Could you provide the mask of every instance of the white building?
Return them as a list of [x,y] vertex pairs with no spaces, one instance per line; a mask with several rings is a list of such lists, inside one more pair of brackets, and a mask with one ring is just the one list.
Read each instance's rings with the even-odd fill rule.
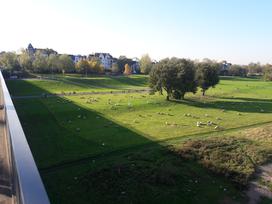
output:
[[94,57],[99,59],[100,60],[102,65],[104,66],[105,70],[110,70],[112,67],[112,65],[114,61],[113,57],[108,53],[96,53],[95,52]]

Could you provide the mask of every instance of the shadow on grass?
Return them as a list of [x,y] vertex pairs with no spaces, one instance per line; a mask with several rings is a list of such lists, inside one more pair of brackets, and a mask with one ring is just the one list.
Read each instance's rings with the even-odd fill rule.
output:
[[[90,199],[96,203],[210,203],[217,203],[226,196],[238,198],[239,194],[227,180],[213,176],[195,162],[184,161],[174,154],[166,147],[162,146],[146,137],[107,118],[93,110],[87,109],[74,103],[69,98],[56,97],[52,98],[28,99],[15,99],[14,103],[32,151],[48,190],[52,203],[74,203],[78,204],[89,203]],[[146,148],[145,144],[153,144],[150,148]],[[227,193],[223,191],[223,187],[228,189]],[[90,98],[84,96],[87,103]],[[39,92],[48,93],[44,89]]]
[[[241,98],[227,98],[222,97],[224,98],[213,98],[216,99],[211,101],[205,100],[200,100],[187,98],[183,100],[177,101],[179,100],[172,100],[172,102],[176,103],[180,103],[200,108],[214,109],[218,109],[226,111],[234,111],[248,113],[272,113],[272,100],[266,99]],[[226,100],[219,100],[221,99],[228,99]]]
[[220,76],[220,79],[226,80],[237,81],[252,81],[250,82],[254,81],[258,81],[262,78],[257,76],[253,77],[255,76],[249,77],[243,77],[227,76]]

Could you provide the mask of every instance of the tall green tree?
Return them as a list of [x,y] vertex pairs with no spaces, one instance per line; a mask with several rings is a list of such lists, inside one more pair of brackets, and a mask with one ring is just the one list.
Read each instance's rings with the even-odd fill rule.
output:
[[48,73],[50,70],[50,68],[48,64],[48,56],[43,54],[44,53],[38,52],[36,54],[35,52],[35,57],[33,63],[32,62],[33,70],[34,72],[39,73]]
[[75,66],[73,61],[70,56],[63,54],[62,56],[61,54],[58,58],[58,66],[59,70],[61,70],[63,74],[66,72],[71,72],[75,71]]
[[89,71],[90,73],[91,67],[88,61],[86,60],[81,60],[76,63],[76,67],[77,71],[81,73],[85,73],[86,76],[86,78]]
[[153,64],[151,59],[148,54],[146,54],[142,56],[140,60],[140,67],[141,73],[145,74],[149,74],[152,68]]
[[32,58],[26,50],[22,49],[18,59],[19,61],[19,63],[21,67],[24,71],[31,71],[32,69],[32,63],[33,59]]
[[151,71],[150,74],[150,86],[154,92],[158,92],[162,94],[164,90],[167,94],[166,100],[168,100],[172,97],[175,99],[184,99],[184,97],[187,92],[191,92],[195,93],[197,89],[197,85],[195,81],[195,70],[194,63],[190,60],[174,58],[168,59],[169,58],[161,60]]
[[6,53],[2,53],[0,57],[0,67],[1,67],[6,70],[10,72],[15,71],[19,71],[21,68],[18,58],[19,57],[15,54],[17,53],[11,52],[4,52]]
[[196,77],[198,86],[201,88],[202,95],[204,96],[206,91],[211,87],[213,87],[217,84],[219,83],[219,67],[217,63],[211,63],[203,62],[197,64]]
[[59,56],[55,54],[50,54],[48,58],[48,65],[50,69],[50,71],[53,75],[53,73],[57,73],[61,72],[61,69],[59,65]]

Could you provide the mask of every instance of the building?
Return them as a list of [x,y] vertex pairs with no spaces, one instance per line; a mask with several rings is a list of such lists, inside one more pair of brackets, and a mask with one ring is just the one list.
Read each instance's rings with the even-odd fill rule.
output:
[[232,65],[233,64],[226,62],[228,61],[223,61],[221,65],[220,71],[220,75],[228,75],[229,70]]
[[96,53],[93,55],[89,55],[89,59],[95,58],[100,60],[101,63],[106,71],[109,70],[111,70],[113,62],[114,63],[115,63],[115,59],[108,53]]
[[47,48],[45,49],[38,48],[34,48],[31,43],[30,43],[27,48],[26,51],[32,56],[33,56],[38,53],[40,53],[45,56],[50,56],[48,55],[53,54],[57,55],[58,54],[55,50]]
[[87,60],[87,56],[83,55],[84,56],[80,55],[67,55],[70,56],[74,63],[78,63],[76,62],[83,60]]
[[139,59],[137,58],[133,58],[131,63],[130,64],[131,70],[132,68],[132,73],[135,74],[140,73],[140,66]]

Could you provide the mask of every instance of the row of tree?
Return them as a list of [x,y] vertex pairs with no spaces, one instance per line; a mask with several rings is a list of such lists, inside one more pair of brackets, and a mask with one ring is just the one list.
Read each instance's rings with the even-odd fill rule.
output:
[[251,63],[247,65],[239,65],[235,64],[228,67],[230,68],[227,70],[222,69],[220,75],[237,76],[245,77],[250,76],[264,76],[264,79],[267,79],[267,76],[269,76],[271,71],[270,71],[272,66],[271,64],[267,64],[263,65],[259,63]]
[[[38,51],[34,54],[30,54],[25,50],[21,50],[21,52],[19,55],[13,52],[5,52],[0,54],[0,66],[1,68],[9,71],[10,73],[16,71],[25,71],[37,73],[50,73],[73,72],[80,72],[85,74],[92,73],[103,73],[104,69],[99,59],[93,58],[91,60],[83,59],[75,64],[70,56],[63,54],[59,55],[59,54],[46,53]],[[119,73],[131,74],[132,70],[131,66],[133,65],[134,61],[124,56],[120,56],[117,60],[117,62],[112,64],[111,71],[114,73]],[[152,68],[154,64],[149,56],[147,54],[142,56],[140,60],[138,65],[140,65],[135,71],[139,73],[148,74]]]
[[[17,71],[40,73],[52,73],[77,72],[87,74],[93,73],[98,74],[104,73],[104,68],[99,59],[94,58],[90,60],[82,60],[75,64],[70,56],[64,54],[60,55],[55,54],[50,52],[46,53],[37,51],[34,55],[30,55],[26,50],[22,50],[20,55],[15,54],[17,53],[10,52],[0,53],[0,67],[6,69],[10,73]],[[211,65],[216,64],[219,66],[219,74],[222,75],[235,76],[239,76],[244,77],[254,75],[262,75],[265,80],[272,80],[272,65],[268,64],[262,65],[259,63],[251,63],[247,65],[231,65],[226,62],[222,62],[218,63],[214,61],[207,59],[201,61]],[[149,55],[146,54],[141,57],[137,69],[132,69],[134,61],[124,56],[120,56],[115,63],[112,64],[111,71],[112,73],[119,74],[123,73],[127,75],[132,74],[132,70],[137,73],[149,74],[156,65],[151,59]],[[194,64],[198,64],[198,61],[194,61]]]
[[9,72],[20,71],[26,72],[41,73],[63,73],[67,72],[71,73],[75,72],[84,73],[103,73],[104,69],[99,60],[95,59],[89,60],[81,60],[75,64],[72,59],[69,55],[61,54],[52,54],[48,55],[42,52],[37,52],[33,55],[31,55],[24,50],[22,50],[22,54],[18,55],[12,52],[5,52],[0,55],[0,67],[1,67]]
[[173,58],[162,59],[159,63],[157,63],[150,73],[150,86],[154,92],[158,92],[162,94],[165,90],[167,101],[171,98],[178,99],[184,99],[185,94],[189,92],[196,93],[198,87],[200,87],[203,95],[205,95],[205,93],[210,87],[214,87],[219,81],[219,72],[220,64],[216,63],[210,63],[204,62],[196,63],[190,60],[185,59]]

